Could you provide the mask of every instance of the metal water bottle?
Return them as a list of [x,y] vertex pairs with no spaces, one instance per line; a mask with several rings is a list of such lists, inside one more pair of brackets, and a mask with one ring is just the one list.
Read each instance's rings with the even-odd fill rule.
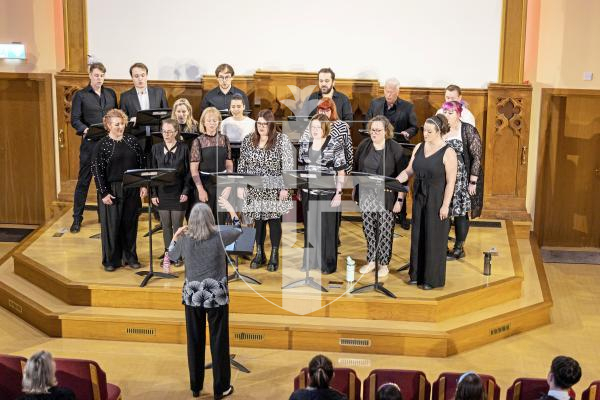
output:
[[346,260],[346,281],[350,283],[354,282],[355,268],[355,262],[349,255]]

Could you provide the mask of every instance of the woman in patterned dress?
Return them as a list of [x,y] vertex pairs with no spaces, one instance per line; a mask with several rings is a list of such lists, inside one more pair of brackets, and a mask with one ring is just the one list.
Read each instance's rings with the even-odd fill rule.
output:
[[293,149],[289,138],[276,130],[275,119],[271,110],[260,110],[255,126],[255,131],[244,138],[241,147],[237,173],[261,176],[263,180],[261,187],[238,188],[238,197],[244,199],[243,214],[253,219],[256,231],[256,256],[251,260],[250,268],[255,269],[267,263],[264,249],[267,225],[269,226],[271,245],[271,252],[267,269],[272,272],[278,269],[279,248],[282,236],[281,217],[292,208],[291,196],[284,184],[282,171],[293,170]]
[[465,257],[464,245],[469,229],[469,215],[474,219],[481,215],[483,200],[483,189],[482,150],[480,135],[474,126],[461,121],[462,105],[457,101],[450,101],[443,104],[442,111],[448,121],[450,129],[443,137],[444,141],[457,152],[458,165],[455,189],[451,206],[450,213],[454,220],[456,238],[453,250],[448,250],[448,260],[455,260]]

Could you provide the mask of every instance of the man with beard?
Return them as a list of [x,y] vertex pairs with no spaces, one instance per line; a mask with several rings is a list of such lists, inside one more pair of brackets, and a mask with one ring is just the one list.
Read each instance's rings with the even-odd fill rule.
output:
[[319,91],[311,94],[308,99],[307,104],[314,104],[315,108],[311,108],[309,115],[312,117],[316,112],[316,106],[320,101],[324,97],[332,98],[335,104],[340,119],[346,122],[351,122],[353,119],[353,111],[348,97],[335,89],[335,74],[331,68],[321,68],[318,73],[318,79]]

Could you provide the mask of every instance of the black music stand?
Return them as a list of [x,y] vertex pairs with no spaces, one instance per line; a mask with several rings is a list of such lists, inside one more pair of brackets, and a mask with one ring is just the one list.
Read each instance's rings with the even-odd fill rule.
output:
[[[407,186],[403,185],[394,178],[366,173],[360,172],[352,172],[352,176],[356,178],[358,177],[358,184],[364,187],[374,187],[382,193],[383,198],[385,188],[398,192],[408,192]],[[374,291],[385,295],[392,298],[396,298],[396,295],[384,287],[383,283],[379,282],[379,275],[378,271],[379,263],[378,258],[376,253],[375,262],[375,279],[374,283],[353,289],[350,294],[361,293],[369,291]],[[379,227],[376,223],[375,229],[375,233],[377,248],[379,245]]]
[[[176,181],[176,170],[171,168],[163,168],[161,169],[140,169],[128,170],[124,173],[123,180],[124,188],[129,188],[146,187],[149,196],[151,192],[151,188],[172,184]],[[145,277],[139,287],[145,287],[149,280],[154,277],[167,278],[177,278],[176,275],[160,272],[154,272],[153,266],[152,241],[152,211],[151,202],[148,202],[148,206],[149,252],[149,271],[141,271],[136,274]]]
[[107,135],[108,133],[103,124],[104,123],[99,123],[97,124],[93,124],[88,127],[88,131],[86,135],[86,139],[89,139],[93,141],[98,141]]
[[[261,282],[254,278],[239,272],[239,256],[249,256],[253,254],[254,243],[256,234],[256,229],[249,227],[242,227],[242,234],[238,237],[236,241],[225,248],[229,260],[234,268],[234,272],[228,276],[228,282],[231,282],[241,280],[247,283],[262,284]],[[222,230],[225,228],[231,228],[231,226],[225,225],[220,225],[218,229]],[[235,262],[231,261],[230,256],[235,256]]]
[[[315,189],[332,189],[333,185],[330,179],[336,175],[320,171],[304,170],[283,171],[287,181],[295,180],[295,186],[300,188]],[[282,289],[291,289],[305,286],[324,292],[328,292],[328,290],[317,282],[310,275],[310,268],[307,264],[302,266],[305,271],[305,277],[282,286]],[[306,236],[309,233],[304,228],[304,235]],[[305,236],[305,245],[308,244],[308,240]],[[305,253],[308,248],[304,248]]]

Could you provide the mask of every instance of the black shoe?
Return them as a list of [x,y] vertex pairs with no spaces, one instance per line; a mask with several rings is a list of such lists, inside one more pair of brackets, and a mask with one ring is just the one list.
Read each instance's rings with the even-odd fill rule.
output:
[[112,272],[115,271],[116,268],[114,266],[110,266],[110,265],[108,266],[104,266],[104,270],[108,272]]
[[416,280],[410,280],[406,282],[409,285],[417,285],[418,283],[418,281]]
[[463,245],[464,245],[464,242],[462,242],[456,241],[453,250],[449,251],[447,256],[447,260],[450,261],[457,260],[466,256]]
[[279,247],[272,247],[272,249],[267,269],[269,272],[273,272],[277,271],[278,267],[278,261],[279,257],[278,252]]
[[200,395],[200,391],[192,391],[192,395],[194,398],[198,398]]
[[257,246],[257,251],[255,256],[252,260],[250,264],[250,268],[253,269],[257,269],[261,266],[264,266],[266,263],[266,258],[264,254],[264,248],[261,246]]
[[126,265],[133,269],[140,269],[141,267],[141,263],[140,265],[139,261],[136,261],[132,262],[126,262],[125,265]]
[[72,224],[70,228],[70,232],[72,233],[76,233],[80,232],[81,225],[82,221],[82,218],[76,218],[78,219],[74,219]]
[[406,216],[402,215],[398,215],[397,222],[400,226],[401,228],[405,230],[409,230],[410,228],[410,221],[406,219]]
[[425,284],[421,286],[421,289],[426,290],[432,290],[433,288],[432,286],[428,284]]
[[231,385],[228,390],[224,391],[223,393],[219,395],[215,394],[214,397],[215,400],[219,400],[229,396],[234,393],[234,387]]

